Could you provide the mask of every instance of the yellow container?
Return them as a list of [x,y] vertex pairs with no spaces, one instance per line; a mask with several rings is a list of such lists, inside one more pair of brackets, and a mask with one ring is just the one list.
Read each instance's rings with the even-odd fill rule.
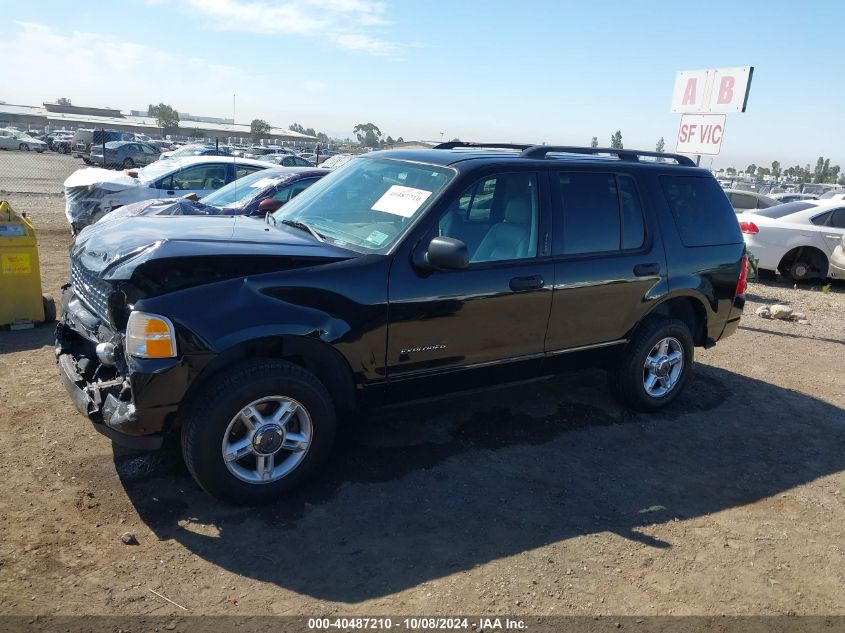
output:
[[0,200],[0,325],[12,324],[12,326],[45,321],[45,301],[42,296],[40,271],[35,231],[29,219],[14,212],[8,202]]

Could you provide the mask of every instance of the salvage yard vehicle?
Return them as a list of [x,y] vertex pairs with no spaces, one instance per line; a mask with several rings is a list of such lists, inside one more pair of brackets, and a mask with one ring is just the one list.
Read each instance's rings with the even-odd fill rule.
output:
[[157,148],[146,142],[112,141],[105,144],[105,161],[102,146],[93,146],[90,155],[91,163],[98,166],[111,167],[126,169],[147,165],[159,159],[161,154]]
[[116,130],[95,129],[97,130],[79,128],[74,132],[73,141],[73,157],[82,158],[85,164],[91,164],[91,160],[90,156],[93,147],[97,145],[101,147],[105,143],[113,141],[135,141],[135,133]]
[[176,149],[164,152],[160,155],[162,159],[169,159],[182,158],[196,156],[230,156],[229,151],[223,146],[217,147],[213,145],[201,144],[193,144],[180,147]]
[[306,167],[313,167],[313,164],[307,160],[299,156],[283,153],[274,153],[260,156],[258,159],[264,162],[268,162],[272,164],[289,167],[297,166]]
[[28,133],[15,130],[0,129],[0,149],[28,151],[32,150],[42,154],[47,148],[46,143],[29,135]]
[[251,160],[212,156],[204,156],[158,161],[136,171],[117,172],[100,168],[89,168],[77,170],[64,181],[66,206],[65,213],[74,235],[106,214],[128,203],[157,198],[178,198],[192,193],[198,196],[206,195],[242,176],[268,168],[269,164]]
[[325,175],[326,171],[313,168],[289,167],[270,167],[270,168],[247,175],[195,201],[185,198],[142,201],[126,205],[106,215],[103,220],[109,221],[127,217],[146,215],[243,215],[263,217],[268,213],[276,211]]
[[778,272],[797,281],[825,278],[831,275],[830,258],[845,232],[845,202],[838,200],[809,200],[787,203],[743,214],[741,218],[740,227],[748,247],[759,258],[759,269]]
[[765,209],[779,204],[778,201],[760,193],[742,190],[732,189],[725,190],[725,192],[733,208],[736,213],[744,213],[758,209]]
[[339,420],[355,409],[553,374],[570,367],[606,367],[611,392],[630,408],[649,412],[666,406],[678,396],[691,374],[695,346],[708,347],[736,331],[745,301],[746,249],[733,211],[714,177],[684,156],[614,149],[500,145],[494,147],[452,142],[431,149],[372,152],[331,173],[263,221],[240,216],[142,217],[92,225],[79,236],[72,250],[71,283],[64,291],[55,349],[62,380],[79,411],[114,442],[147,449],[160,447],[166,434],[180,432],[184,462],[203,490],[232,503],[262,503],[304,485],[328,456]]

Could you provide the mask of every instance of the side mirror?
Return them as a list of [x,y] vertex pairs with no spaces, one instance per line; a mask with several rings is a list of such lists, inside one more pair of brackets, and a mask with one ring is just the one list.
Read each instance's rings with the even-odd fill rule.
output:
[[467,268],[469,264],[468,250],[465,243],[454,238],[438,236],[432,239],[426,248],[420,245],[415,249],[413,261],[415,267],[423,271],[446,270],[459,270]]
[[265,214],[271,213],[277,210],[283,206],[283,202],[279,200],[272,198],[266,198],[260,202],[258,206],[258,210],[259,214]]

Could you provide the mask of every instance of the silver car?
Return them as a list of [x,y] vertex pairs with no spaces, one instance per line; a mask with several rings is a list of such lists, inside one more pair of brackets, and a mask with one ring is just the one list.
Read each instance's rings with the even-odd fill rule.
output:
[[93,165],[126,169],[147,165],[159,159],[160,153],[158,149],[149,143],[126,141],[110,141],[105,144],[105,162],[103,158],[103,146],[92,146],[90,160]]
[[46,143],[30,136],[25,132],[5,129],[0,131],[0,149],[8,149],[6,150],[17,149],[23,151],[28,151],[33,150],[42,153],[48,148]]

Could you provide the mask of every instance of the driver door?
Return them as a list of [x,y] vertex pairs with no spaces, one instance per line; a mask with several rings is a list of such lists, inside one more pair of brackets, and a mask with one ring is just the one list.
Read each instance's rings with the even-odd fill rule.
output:
[[[388,398],[425,395],[426,385],[436,391],[474,385],[466,370],[516,370],[516,377],[526,378],[541,365],[552,294],[554,267],[547,251],[546,175],[535,170],[493,174],[480,178],[450,203],[428,229],[416,247],[423,248],[437,235],[459,239],[467,245],[470,262],[465,270],[422,272],[413,267],[412,259],[401,252],[395,257],[389,280],[389,325],[386,374],[390,385]],[[470,380],[456,380],[456,373]]]

